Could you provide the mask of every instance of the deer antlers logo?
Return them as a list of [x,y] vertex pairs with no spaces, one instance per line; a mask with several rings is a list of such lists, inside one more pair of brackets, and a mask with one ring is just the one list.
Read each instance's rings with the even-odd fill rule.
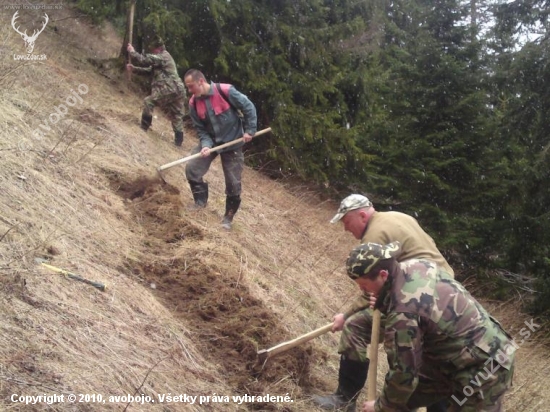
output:
[[16,20],[19,16],[18,15],[18,11],[16,11],[12,19],[12,26],[17,33],[21,35],[25,43],[25,47],[28,54],[32,54],[35,44],[35,42],[38,36],[45,28],[49,20],[48,14],[44,13],[45,20],[40,30],[35,30],[31,36],[27,35],[26,30],[22,33],[16,25]]

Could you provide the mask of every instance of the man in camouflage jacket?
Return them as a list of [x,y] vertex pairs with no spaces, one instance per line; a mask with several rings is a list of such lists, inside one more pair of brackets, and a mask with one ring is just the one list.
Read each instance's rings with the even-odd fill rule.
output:
[[159,106],[166,114],[171,121],[173,130],[175,135],[174,142],[176,146],[181,146],[184,138],[183,124],[184,110],[184,104],[186,97],[185,87],[178,74],[175,62],[170,54],[166,51],[162,39],[156,38],[153,42],[153,48],[152,53],[143,55],[136,52],[131,44],[128,44],[127,50],[129,54],[141,67],[137,67],[131,64],[127,64],[127,69],[135,71],[138,73],[153,73],[153,78],[151,88],[151,94],[144,99],[144,106],[141,121],[141,126],[143,130],[147,131],[151,125],[154,107]]
[[[351,232],[355,238],[361,241],[385,244],[399,240],[401,246],[397,260],[401,262],[410,259],[426,259],[436,264],[454,277],[454,272],[438,249],[433,239],[424,231],[413,217],[399,212],[377,212],[368,197],[357,194],[352,194],[343,200],[331,223],[342,222],[346,231]],[[367,348],[371,338],[372,320],[372,310],[368,308],[368,296],[359,296],[347,311],[334,316],[333,332],[342,331],[338,352],[341,356],[338,378],[338,387],[335,393],[327,396],[313,395],[313,401],[326,410],[340,409],[349,412],[355,411],[356,400],[367,379],[368,365]],[[428,412],[440,412],[446,410],[446,401],[441,401],[428,407]]]
[[384,344],[388,359],[389,369],[380,396],[374,401],[364,402],[363,412],[385,411],[389,412],[406,411],[431,404],[435,401],[451,397],[450,411],[472,412],[476,411],[491,412],[501,411],[504,394],[511,385],[514,366],[514,357],[517,346],[509,334],[502,327],[470,294],[465,288],[444,270],[427,260],[413,259],[400,263],[395,259],[401,249],[398,241],[384,245],[365,242],[351,252],[346,263],[348,275],[355,281],[363,292],[372,294],[371,305],[385,315],[384,330]]

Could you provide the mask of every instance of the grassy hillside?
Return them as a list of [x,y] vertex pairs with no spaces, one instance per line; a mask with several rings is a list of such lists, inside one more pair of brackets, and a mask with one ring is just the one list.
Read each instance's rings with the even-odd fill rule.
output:
[[[257,366],[256,352],[329,323],[333,314],[343,310],[358,291],[343,273],[344,260],[356,242],[338,226],[327,223],[338,206],[304,187],[287,182],[271,180],[250,169],[245,169],[243,203],[231,233],[220,228],[225,200],[222,171],[218,160],[207,176],[212,189],[211,200],[205,211],[193,212],[185,208],[192,203],[182,165],[165,171],[167,184],[158,179],[156,167],[187,155],[197,139],[188,129],[183,149],[174,148],[170,125],[159,111],[151,132],[143,133],[138,124],[143,95],[116,71],[96,62],[117,56],[121,41],[110,27],[93,28],[83,19],[69,18],[77,13],[68,8],[50,13],[50,23],[37,40],[35,53],[47,55],[47,60],[28,62],[13,60],[13,54],[24,54],[23,41],[9,25],[14,11],[2,9],[0,60],[0,309],[3,314],[0,324],[0,410],[71,410],[200,411],[280,410],[301,412],[315,410],[309,395],[334,390],[337,376],[337,335],[328,334]],[[542,383],[550,364],[536,333],[520,346],[515,387],[506,398],[509,410],[534,411],[548,410],[549,393]],[[484,302],[513,334],[530,317],[516,312],[514,302]],[[46,269],[36,259],[47,259],[51,265],[108,285],[104,292]],[[65,403],[25,405],[12,401],[20,396],[65,395]],[[259,402],[238,404],[224,397],[247,395],[287,396],[292,402]],[[158,402],[159,395],[205,396],[203,404],[184,402]],[[68,394],[102,395],[104,402],[67,403]],[[129,403],[123,396],[151,397],[155,402]],[[378,373],[379,386],[383,383],[384,367]]]

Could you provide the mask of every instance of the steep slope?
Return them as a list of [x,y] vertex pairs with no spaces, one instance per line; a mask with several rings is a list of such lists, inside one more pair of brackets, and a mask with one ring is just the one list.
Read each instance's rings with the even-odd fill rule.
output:
[[[183,150],[173,147],[171,127],[160,112],[148,134],[138,127],[142,95],[106,63],[96,64],[117,55],[121,42],[110,27],[99,29],[69,17],[76,13],[67,7],[50,13],[51,23],[38,39],[35,53],[46,54],[47,60],[27,62],[15,61],[11,55],[23,53],[23,42],[9,24],[1,25],[0,124],[0,191],[0,308],[4,316],[0,324],[1,408],[19,410],[21,396],[64,395],[64,401],[23,406],[23,410],[199,410],[265,410],[312,411],[309,394],[333,390],[336,379],[338,335],[328,334],[261,365],[256,365],[256,352],[324,325],[354,297],[357,289],[343,274],[343,261],[356,242],[339,227],[327,224],[337,205],[298,185],[270,180],[253,170],[245,169],[243,204],[230,234],[219,226],[224,206],[222,167],[216,162],[207,176],[213,192],[207,210],[196,212],[186,210],[192,199],[181,166],[166,171],[166,184],[157,178],[156,167],[186,155],[197,141],[191,129],[187,131]],[[510,408],[528,411],[545,410],[549,397],[541,385],[549,364],[534,334],[521,345],[516,385],[507,400]],[[47,258],[52,265],[107,284],[105,292],[47,270],[35,258]],[[487,302],[504,324],[517,329],[530,318],[515,312],[513,306]],[[278,400],[234,401],[231,396],[279,396]],[[9,23],[14,11],[3,9],[0,15],[3,22]],[[89,394],[76,400],[78,406],[67,401],[69,394]],[[379,385],[383,383],[384,364],[378,374]],[[167,394],[183,398],[160,401]],[[129,394],[138,398],[128,404]]]

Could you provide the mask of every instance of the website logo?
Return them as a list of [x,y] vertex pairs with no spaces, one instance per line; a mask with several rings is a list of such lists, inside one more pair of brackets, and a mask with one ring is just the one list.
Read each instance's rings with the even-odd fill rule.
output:
[[21,35],[25,43],[25,47],[28,54],[32,54],[35,46],[35,42],[39,35],[45,28],[49,20],[48,16],[45,12],[44,16],[45,20],[43,23],[42,28],[38,30],[34,30],[31,36],[27,35],[27,29],[23,32],[19,31],[19,27],[20,26],[16,27],[16,21],[18,17],[18,11],[16,11],[12,18],[12,26],[17,33]]

